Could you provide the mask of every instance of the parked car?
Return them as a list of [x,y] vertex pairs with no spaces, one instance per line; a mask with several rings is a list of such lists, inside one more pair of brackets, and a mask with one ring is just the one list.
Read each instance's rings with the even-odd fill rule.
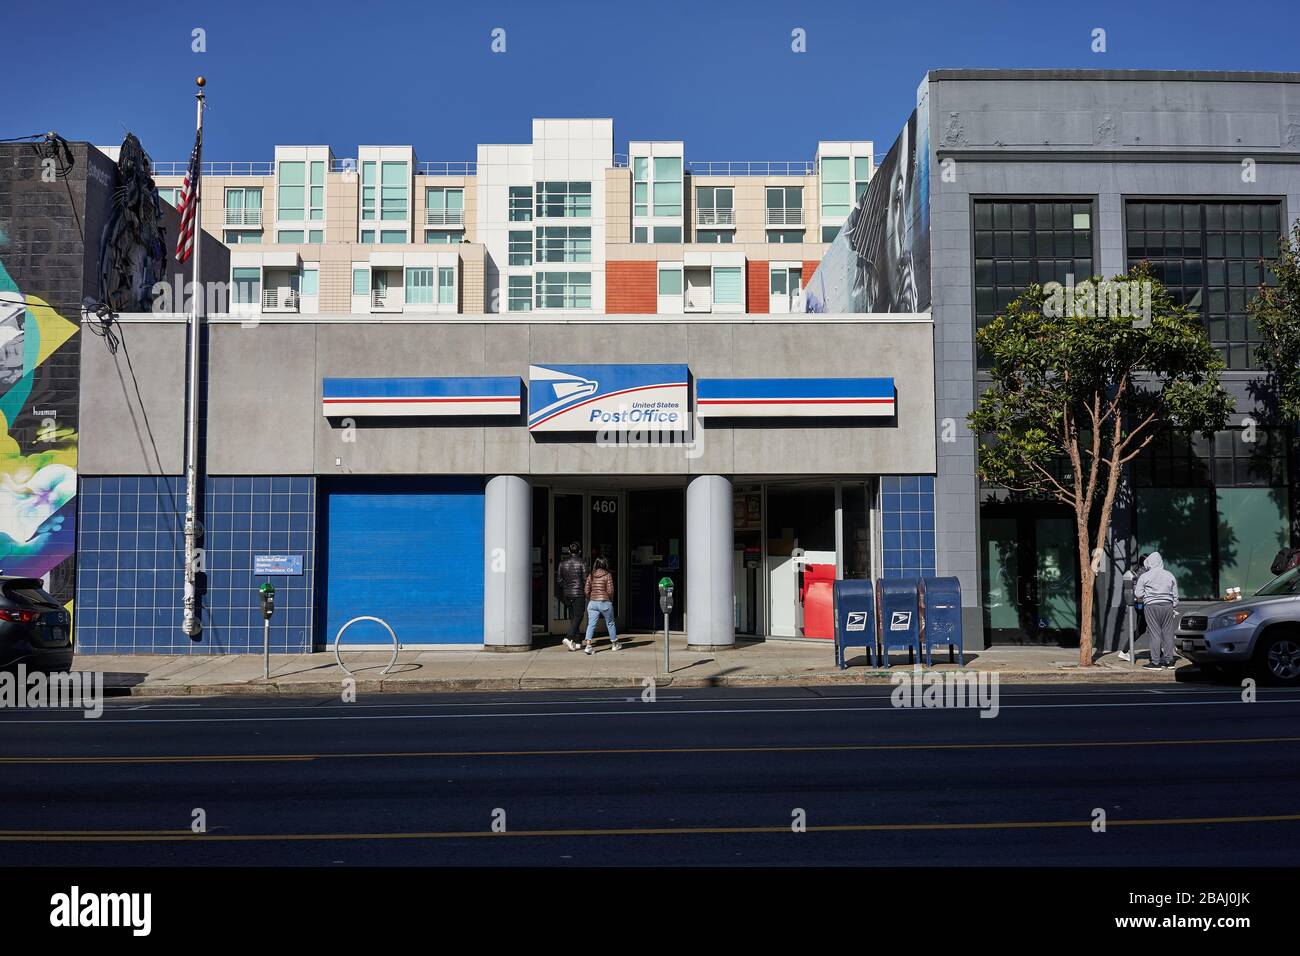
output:
[[72,653],[68,612],[43,587],[39,579],[0,575],[0,668],[21,662],[49,669],[67,670],[71,663]]
[[1261,681],[1273,684],[1300,685],[1300,566],[1286,571],[1247,598],[1215,604],[1181,616],[1174,644],[1179,655],[1211,670],[1233,665],[1250,667]]

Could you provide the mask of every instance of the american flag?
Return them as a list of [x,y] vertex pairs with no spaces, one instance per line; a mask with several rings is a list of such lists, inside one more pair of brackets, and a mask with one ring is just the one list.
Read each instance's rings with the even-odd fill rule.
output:
[[185,262],[193,252],[196,213],[200,183],[202,133],[201,128],[196,134],[196,141],[191,155],[187,172],[178,198],[177,209],[180,215],[179,233],[175,253],[176,261]]

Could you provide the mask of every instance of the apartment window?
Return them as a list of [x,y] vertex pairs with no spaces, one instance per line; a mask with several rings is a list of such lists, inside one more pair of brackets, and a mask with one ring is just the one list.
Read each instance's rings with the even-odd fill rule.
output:
[[425,242],[428,244],[452,244],[460,242],[463,236],[460,232],[445,230],[425,230]]
[[508,214],[510,222],[528,222],[532,220],[532,187],[528,186],[509,187],[509,205]]
[[665,268],[660,267],[658,271],[658,296],[681,296],[683,292],[683,273],[681,267]]
[[653,240],[655,243],[678,244],[682,243],[682,228],[678,226],[657,226],[652,229]]
[[319,244],[323,243],[323,230],[308,230],[307,241],[311,244]]
[[633,243],[638,244],[644,244],[649,242],[649,232],[648,227],[640,226],[633,227]]
[[536,235],[536,259],[538,263],[561,262],[591,262],[591,227],[538,227]]
[[698,187],[696,191],[696,221],[699,226],[733,226],[735,222],[734,215],[734,187]]
[[535,296],[535,301],[537,309],[586,309],[591,307],[591,272],[539,272],[536,277],[537,286]]
[[260,302],[261,275],[261,267],[237,267],[232,270],[232,280],[233,290],[232,301],[236,304],[256,304]]
[[633,212],[634,218],[649,218],[649,172],[650,158],[643,156],[639,156],[632,159],[633,173]]
[[438,267],[438,303],[444,305],[455,304],[455,271],[453,267]]
[[427,267],[408,267],[405,272],[405,303],[412,305],[433,305],[433,268]]
[[464,225],[464,188],[431,187],[426,189],[426,220],[428,225]]
[[798,186],[766,187],[766,225],[771,226],[803,226],[803,188]]
[[697,230],[695,238],[695,241],[699,243],[710,243],[729,244],[734,242],[734,233],[730,230]]
[[362,230],[360,234],[360,240],[361,244],[373,244],[375,241],[375,232],[372,228],[371,230]]
[[385,220],[403,220],[407,218],[407,199],[409,183],[408,163],[400,161],[393,162],[387,161],[381,163],[380,176],[380,219]]
[[276,218],[281,221],[303,221],[305,217],[306,201],[306,163],[302,161],[287,161],[279,163]]
[[361,220],[373,220],[377,219],[376,204],[376,163],[372,161],[362,162],[361,181]]
[[319,292],[319,268],[304,266],[301,271],[299,280],[300,292],[302,296],[318,296]]
[[407,235],[405,230],[381,230],[379,234],[379,242],[382,244],[398,244],[405,243]]
[[225,226],[262,226],[262,188],[232,187],[225,190]]
[[260,230],[225,230],[223,239],[226,245],[249,243],[260,243],[262,238],[262,234]]
[[653,162],[654,181],[653,186],[653,217],[667,217],[680,218],[682,214],[682,157],[654,157]]
[[370,280],[368,267],[354,267],[352,273],[352,295],[358,296],[368,297],[370,292]]
[[854,165],[854,203],[859,202],[867,190],[872,173],[872,157],[855,157],[853,161]]
[[277,232],[277,243],[286,244],[302,244],[304,240],[304,232],[301,230],[281,230]]
[[799,243],[803,243],[805,234],[803,230],[774,230],[770,229],[766,231],[766,242],[771,243],[780,244]]
[[828,220],[842,220],[847,217],[852,203],[852,186],[850,176],[850,157],[826,157],[821,160],[821,217],[824,222]]
[[175,207],[177,203],[180,190],[180,187],[158,187],[157,191],[160,199]]
[[[1007,305],[1033,283],[1065,282],[1072,274],[1077,282],[1093,274],[1092,202],[1087,200],[1027,201],[976,200],[974,204],[975,310],[977,328],[982,328],[1004,311]],[[988,367],[987,356],[980,355],[980,366]]]
[[1259,261],[1276,259],[1282,226],[1279,202],[1178,202],[1129,200],[1126,205],[1127,252],[1130,265],[1142,260],[1150,261],[1156,275],[1178,302],[1200,313],[1210,339],[1231,370],[1257,368],[1255,353],[1261,335],[1246,311],[1262,282],[1273,284],[1273,275]]
[[[512,266],[532,266],[532,257],[533,235],[530,231],[510,231],[508,235],[508,264]],[[538,242],[540,247],[541,241],[539,237]]]
[[508,286],[507,307],[510,312],[530,311],[532,307],[532,276],[508,276]]
[[717,305],[739,305],[743,303],[743,288],[740,267],[713,267],[713,302]]
[[535,214],[537,218],[591,218],[591,183],[587,181],[547,181],[536,183]]
[[310,205],[308,214],[310,221],[322,221],[324,217],[324,195],[325,165],[323,161],[310,161],[309,170],[310,179],[308,196]]
[[1218,599],[1228,587],[1240,587],[1248,594],[1273,578],[1268,566],[1278,550],[1289,544],[1290,505],[1285,431],[1255,427],[1250,442],[1243,428],[1218,431],[1211,440],[1173,430],[1161,433],[1133,463],[1137,538],[1144,551],[1158,550],[1178,580],[1181,596],[1186,600]]

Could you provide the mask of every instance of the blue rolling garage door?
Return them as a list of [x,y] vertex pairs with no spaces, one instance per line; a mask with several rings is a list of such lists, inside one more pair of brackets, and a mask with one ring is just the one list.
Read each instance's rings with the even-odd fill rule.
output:
[[[483,632],[483,593],[484,501],[482,479],[367,479],[358,481],[344,480],[329,483],[322,509],[324,546],[321,573],[325,630],[317,639],[331,647],[339,628],[354,616],[369,615],[387,620],[403,644],[481,644]],[[369,621],[352,625],[344,638],[344,646],[363,643],[392,644],[386,631]]]

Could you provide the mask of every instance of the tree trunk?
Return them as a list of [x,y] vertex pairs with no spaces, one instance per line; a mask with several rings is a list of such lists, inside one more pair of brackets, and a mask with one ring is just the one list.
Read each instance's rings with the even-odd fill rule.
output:
[[1081,667],[1093,667],[1094,623],[1095,575],[1092,569],[1092,563],[1090,559],[1084,562],[1081,568],[1080,582],[1081,582],[1079,633],[1080,638],[1079,651],[1079,663]]

